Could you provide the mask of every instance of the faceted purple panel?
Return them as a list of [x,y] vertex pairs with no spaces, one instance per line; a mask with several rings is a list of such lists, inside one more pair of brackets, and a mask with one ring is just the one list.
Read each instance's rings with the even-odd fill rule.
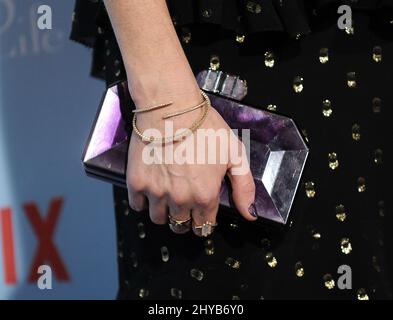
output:
[[[213,106],[227,122],[232,129],[250,129],[250,164],[256,185],[256,208],[258,216],[283,224],[287,222],[288,217],[301,176],[308,153],[308,149],[294,123],[290,118],[253,108],[232,100],[209,94]],[[118,90],[124,90],[124,85],[108,89],[98,113],[83,156],[83,163],[88,174],[121,186],[126,186],[125,176],[128,142],[124,122],[121,117]],[[222,205],[231,206],[229,195],[230,186],[223,182],[220,201]]]
[[[302,137],[292,119],[272,113],[249,107],[238,102],[209,94],[212,104],[226,121],[232,129],[251,129],[250,134],[251,138],[250,149],[250,165],[256,185],[256,207],[258,216],[284,224],[287,220],[308,154],[308,149]],[[221,191],[221,203],[229,207],[230,203],[228,196],[228,187],[225,182]]]

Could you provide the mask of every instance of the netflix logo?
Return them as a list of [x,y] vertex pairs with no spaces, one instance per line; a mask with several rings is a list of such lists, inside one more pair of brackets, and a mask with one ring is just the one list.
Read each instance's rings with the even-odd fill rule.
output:
[[[23,211],[37,239],[37,247],[29,269],[28,282],[32,283],[36,282],[40,276],[38,271],[40,266],[45,264],[50,266],[57,280],[66,282],[70,280],[70,277],[60,253],[53,240],[57,224],[60,216],[64,201],[63,197],[55,197],[49,202],[48,211],[45,215],[41,213],[36,203],[30,202],[23,204]],[[4,273],[2,276],[4,282],[8,285],[16,285],[19,281],[16,267],[15,250],[15,245],[13,229],[13,212],[11,207],[0,207],[0,240],[1,246],[3,267]],[[2,281],[0,274],[0,283]]]

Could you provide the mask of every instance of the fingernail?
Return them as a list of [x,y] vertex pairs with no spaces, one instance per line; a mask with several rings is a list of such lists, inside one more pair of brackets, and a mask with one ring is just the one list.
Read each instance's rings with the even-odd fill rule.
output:
[[253,203],[249,206],[248,211],[252,216],[257,217],[258,217],[256,208],[255,203]]

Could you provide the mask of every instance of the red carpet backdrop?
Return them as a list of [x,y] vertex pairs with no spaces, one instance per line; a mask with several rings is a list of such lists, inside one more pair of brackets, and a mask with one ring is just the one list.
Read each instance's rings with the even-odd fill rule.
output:
[[[104,299],[110,299],[115,297],[117,287],[114,220],[110,186],[85,177],[80,157],[104,87],[103,83],[89,78],[90,60],[90,51],[68,40],[72,16],[73,1],[0,0],[0,299]],[[36,23],[42,14],[51,13],[51,29],[42,31]],[[37,10],[41,5],[46,5],[46,12]],[[48,26],[50,21],[41,21]]]

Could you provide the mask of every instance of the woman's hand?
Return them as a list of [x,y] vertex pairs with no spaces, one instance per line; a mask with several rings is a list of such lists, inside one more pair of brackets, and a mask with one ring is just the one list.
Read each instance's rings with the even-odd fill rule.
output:
[[[249,169],[244,147],[219,114],[212,107],[200,130],[214,138],[202,140],[198,134],[194,134],[183,141],[174,143],[169,150],[165,150],[169,146],[156,147],[158,163],[148,163],[144,156],[144,149],[152,146],[144,142],[134,133],[131,138],[128,157],[127,180],[130,207],[138,211],[148,208],[151,220],[157,224],[164,224],[168,222],[169,215],[176,221],[188,220],[191,216],[194,233],[202,235],[200,228],[195,228],[209,222],[215,224],[219,201],[220,188],[223,178],[228,173],[231,180],[234,201],[240,213],[248,220],[257,219],[250,213],[255,194],[255,186]],[[179,123],[189,122],[191,117],[191,122],[198,118],[202,110],[198,110],[172,119],[175,129],[180,128]],[[178,148],[185,150],[194,150],[193,156],[187,159],[187,163],[179,164],[176,158]],[[141,123],[149,123],[155,128],[163,128],[162,120],[158,120],[155,126],[148,118],[157,118],[152,114],[140,114]],[[189,229],[171,227],[174,232],[182,233]],[[197,161],[198,153],[206,155],[203,163]],[[231,174],[234,168],[244,167],[242,171],[235,174]],[[166,152],[170,152],[172,156],[160,157]],[[212,163],[207,163],[208,157]],[[215,136],[216,132],[221,134]],[[163,132],[163,136],[168,135]]]
[[[165,0],[104,0],[122,55],[127,74],[130,93],[137,108],[174,101],[168,108],[139,114],[137,123],[140,130],[154,128],[163,132],[162,112],[174,112],[198,104],[201,100],[200,92],[171,20]],[[219,193],[222,179],[229,169],[233,192],[233,199],[242,215],[249,220],[256,219],[248,212],[253,212],[253,206],[255,187],[250,171],[245,169],[245,174],[233,174],[236,165],[248,166],[243,151],[243,161],[238,164],[229,147],[221,148],[229,158],[221,163],[205,164],[187,163],[183,164],[163,162],[159,164],[147,164],[142,157],[146,145],[134,133],[131,138],[128,159],[127,178],[130,206],[138,210],[143,209],[148,203],[150,215],[153,222],[162,224],[167,222],[169,213],[177,220],[187,220],[191,212],[197,235],[201,232],[200,226],[207,222],[214,223],[219,203]],[[212,108],[201,128],[208,129],[230,131],[226,123]],[[174,128],[188,128],[199,116],[200,109],[174,118]],[[216,147],[209,142],[204,151],[210,155]],[[193,136],[183,142],[174,145],[188,144],[197,137]],[[241,144],[234,135],[230,135],[233,145]],[[194,145],[200,147],[200,142]]]

